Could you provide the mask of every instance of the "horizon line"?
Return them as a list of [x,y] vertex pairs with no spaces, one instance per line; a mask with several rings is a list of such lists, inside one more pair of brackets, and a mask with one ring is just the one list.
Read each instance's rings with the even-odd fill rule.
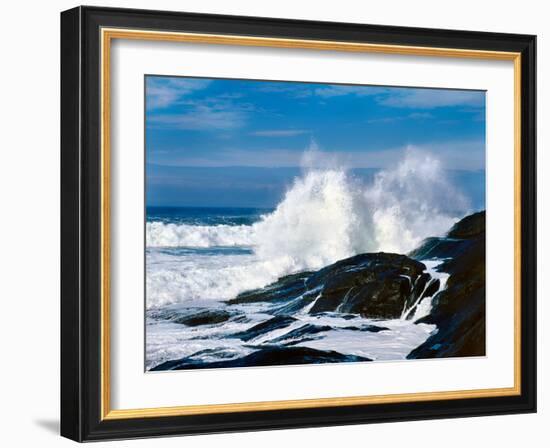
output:
[[[267,166],[245,165],[169,165],[153,162],[146,162],[146,166],[151,166],[167,168],[198,169],[218,169],[222,168],[225,169],[229,168],[248,169],[261,169],[265,170],[274,169],[287,169],[308,170],[315,169],[324,170],[328,168],[318,168],[304,167],[296,165],[280,166]],[[462,168],[447,168],[443,167],[442,169],[446,171],[469,172],[486,172],[486,168],[474,168],[470,169]],[[364,169],[375,170],[380,170],[387,169],[387,166],[378,166],[368,167],[340,167],[341,169],[348,170],[360,170]]]

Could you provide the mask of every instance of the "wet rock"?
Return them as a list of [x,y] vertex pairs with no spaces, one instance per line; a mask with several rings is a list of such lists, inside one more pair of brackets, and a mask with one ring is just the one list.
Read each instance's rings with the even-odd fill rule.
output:
[[197,308],[167,307],[167,308],[155,310],[151,310],[147,313],[149,318],[157,320],[165,320],[189,326],[210,325],[223,323],[232,318],[237,318],[238,314],[222,308]]
[[266,321],[252,327],[247,330],[237,333],[231,336],[231,337],[240,339],[244,341],[248,341],[274,330],[284,328],[288,326],[292,323],[296,321],[296,319],[290,316],[276,316]]
[[276,315],[292,314],[310,304],[309,314],[316,314],[326,312],[334,312],[359,315],[375,319],[384,319],[399,318],[404,310],[414,304],[421,293],[430,277],[424,273],[425,265],[405,255],[386,253],[372,253],[359,255],[339,261],[316,272],[305,272],[284,277],[265,288],[240,294],[237,298],[227,301],[228,305],[259,302],[281,303],[280,307],[273,308],[271,312]]
[[461,247],[456,256],[439,266],[440,270],[450,274],[446,289],[437,295],[433,300],[431,314],[417,321],[437,325],[437,332],[431,336],[421,345],[415,349],[408,355],[408,359],[423,358],[452,357],[467,356],[482,356],[486,354],[485,325],[486,314],[485,305],[486,301],[485,278],[485,213],[481,212],[470,216],[457,223],[449,233],[453,237],[464,236],[458,243]]
[[307,287],[315,287],[322,284],[322,294],[309,312],[313,313],[331,311],[358,314],[364,317],[379,319],[399,318],[407,302],[413,300],[411,288],[425,269],[425,265],[404,255],[384,253],[364,254],[342,260],[319,271],[307,280]]
[[383,331],[390,331],[390,329],[389,328],[375,325],[363,325],[361,326],[352,326],[342,327],[343,330],[350,330],[366,332],[372,332],[377,333]]
[[458,257],[470,250],[480,236],[485,234],[485,210],[466,217],[461,220],[454,225],[445,237],[433,237],[425,239],[420,246],[409,253],[409,257],[419,260],[423,259],[436,258],[445,259]]
[[309,337],[309,336],[324,332],[331,331],[332,327],[325,325],[306,324],[304,325],[276,338],[272,339],[267,342],[268,344],[281,343],[286,344],[299,343],[314,339]]
[[425,285],[423,291],[419,292],[417,301],[413,303],[407,303],[406,310],[405,319],[409,320],[413,318],[418,308],[423,302],[424,300],[428,300],[433,297],[437,294],[440,288],[440,279],[430,279]]
[[485,232],[485,222],[486,218],[485,211],[482,211],[477,213],[470,215],[464,218],[455,224],[448,233],[446,237],[452,238],[463,239],[467,239],[474,238],[480,235]]
[[172,319],[173,322],[189,326],[211,325],[218,324],[228,321],[234,314],[224,310],[208,309],[204,309],[191,314],[185,315],[181,315]]
[[295,298],[291,298],[288,302],[273,308],[269,311],[274,315],[291,315],[303,309],[315,301],[319,293],[320,292],[314,289],[306,292],[302,294]]
[[234,299],[227,301],[228,304],[240,304],[260,302],[277,302],[286,301],[291,297],[296,297],[307,291],[305,283],[312,273],[308,272],[302,272],[296,274],[285,276],[270,285],[260,289],[245,292],[240,294]]
[[255,352],[243,357],[237,359],[206,362],[190,357],[179,360],[167,361],[151,369],[152,371],[213,368],[258,366],[295,365],[346,362],[360,362],[371,361],[369,358],[352,355],[347,355],[332,351],[325,351],[304,347],[267,346]]

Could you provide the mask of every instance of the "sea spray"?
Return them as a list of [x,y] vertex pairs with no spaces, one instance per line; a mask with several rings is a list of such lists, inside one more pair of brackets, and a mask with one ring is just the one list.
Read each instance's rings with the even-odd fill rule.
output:
[[[359,253],[379,251],[405,253],[417,247],[425,237],[441,235],[468,210],[467,199],[446,180],[441,163],[430,154],[409,148],[395,168],[383,170],[376,174],[373,183],[367,184],[354,177],[344,169],[318,168],[318,162],[309,167],[300,178],[296,179],[275,211],[253,226],[256,236],[256,252],[263,260],[284,256],[292,260],[294,270],[315,269]],[[311,154],[306,159],[310,162],[320,158],[317,152],[314,158]],[[448,212],[450,204],[457,212]]]
[[299,270],[318,269],[337,260],[348,257],[357,251],[376,249],[368,236],[369,228],[365,227],[362,233],[360,228],[362,223],[355,211],[358,205],[356,185],[348,179],[346,172],[334,170],[312,170],[297,178],[273,213],[265,216],[254,227],[257,239],[255,249],[257,255],[262,259],[272,259],[283,257],[287,258],[290,270]]
[[363,192],[366,208],[370,211],[374,237],[376,241],[377,250],[389,252],[406,253],[418,246],[422,240],[429,236],[440,236],[469,210],[467,198],[448,181],[440,161],[430,153],[408,148],[403,158],[394,169],[383,170],[376,174],[373,184],[365,188]]

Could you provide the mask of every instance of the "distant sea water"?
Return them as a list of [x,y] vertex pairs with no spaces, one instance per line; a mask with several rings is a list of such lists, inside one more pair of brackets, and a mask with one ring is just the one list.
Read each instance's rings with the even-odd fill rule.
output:
[[254,253],[254,224],[274,210],[268,209],[245,208],[148,207],[146,221],[147,308],[149,308],[201,300],[220,300],[229,299],[248,287],[262,286],[262,280],[254,281],[254,272],[244,273],[258,260]]
[[[417,247],[425,237],[442,235],[470,210],[467,200],[448,183],[438,164],[431,159],[412,155],[392,170],[382,171],[367,185],[340,169],[308,170],[295,180],[274,209],[171,207],[148,207],[146,222],[146,368],[150,369],[166,361],[185,358],[204,363],[246,357],[267,341],[282,340],[301,324],[313,323],[331,328],[313,338],[307,337],[291,343],[319,350],[330,350],[377,360],[404,359],[410,351],[424,342],[435,329],[434,325],[414,324],[411,320],[397,319],[376,323],[391,330],[378,332],[350,331],[350,326],[361,327],[373,323],[364,317],[334,315],[314,316],[303,310],[294,310],[291,317],[294,323],[285,328],[273,328],[257,339],[245,341],[234,336],[273,318],[275,311],[272,304],[264,302],[242,305],[228,305],[227,301],[244,292],[265,288],[285,275],[315,270],[357,254],[381,251],[405,254]],[[431,279],[438,280],[439,290],[445,287],[446,274],[436,271],[440,260],[423,260]],[[189,318],[205,311],[212,312],[218,317],[195,321],[191,325]],[[430,311],[430,300],[416,311],[415,320]]]
[[259,220],[261,215],[272,212],[274,208],[255,208],[233,207],[171,207],[153,206],[147,208],[147,222],[161,222],[167,224],[183,224],[195,226],[202,225],[208,226],[225,225],[237,226],[242,225],[250,225]]

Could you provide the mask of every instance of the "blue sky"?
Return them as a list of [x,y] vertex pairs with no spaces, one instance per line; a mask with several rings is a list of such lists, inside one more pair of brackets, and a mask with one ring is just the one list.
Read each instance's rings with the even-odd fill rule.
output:
[[479,174],[480,182],[484,182],[485,152],[485,92],[474,91],[282,82],[146,76],[146,131],[147,205],[272,206],[299,168],[303,152],[314,140],[322,152],[333,156],[350,168],[370,172],[397,164],[407,146],[411,145],[435,153],[447,169],[461,172],[463,176]]

